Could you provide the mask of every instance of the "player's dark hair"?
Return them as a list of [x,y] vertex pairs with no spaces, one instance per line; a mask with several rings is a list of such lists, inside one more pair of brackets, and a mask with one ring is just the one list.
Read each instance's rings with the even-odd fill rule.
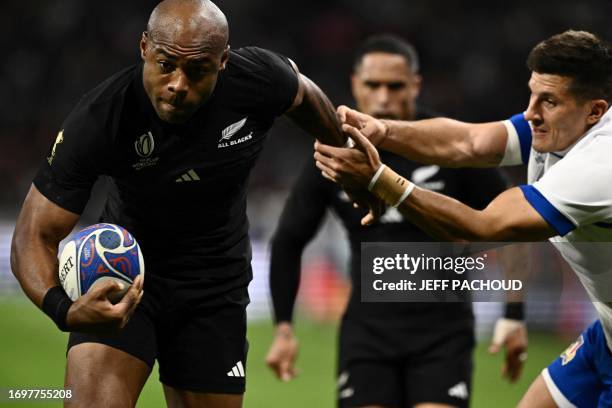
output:
[[558,75],[571,78],[570,92],[579,99],[604,99],[610,103],[612,99],[612,48],[610,44],[602,40],[593,34],[583,31],[569,30],[563,33],[555,35],[537,44],[530,53],[527,60],[527,65],[530,70],[537,73]]
[[357,71],[361,63],[364,56],[369,53],[376,52],[381,52],[400,55],[404,57],[411,69],[412,73],[418,73],[419,67],[419,59],[416,49],[410,43],[395,35],[389,34],[378,34],[380,35],[369,36],[357,49],[354,58],[353,71]]

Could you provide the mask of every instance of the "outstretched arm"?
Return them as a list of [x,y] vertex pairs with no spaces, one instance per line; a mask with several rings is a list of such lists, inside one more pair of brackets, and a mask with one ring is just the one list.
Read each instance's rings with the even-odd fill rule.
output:
[[[383,167],[375,147],[355,128],[348,126],[347,130],[355,142],[358,149],[339,148],[318,144],[316,148],[315,159],[324,176],[347,185],[368,187],[371,191],[390,205],[396,206],[412,222],[431,236],[443,241],[538,241],[558,234],[528,202],[519,188],[513,188],[505,191],[496,198],[482,211],[475,210],[452,198],[430,191],[417,188],[411,183],[388,168]],[[375,173],[380,177],[374,178]]]
[[338,110],[338,117],[344,126],[348,125],[356,128],[376,146],[415,161],[430,164],[436,164],[447,167],[495,167],[500,163],[505,153],[507,141],[507,132],[503,122],[494,122],[478,124],[472,124],[446,118],[436,118],[410,122],[406,121],[379,120],[342,105]]
[[[292,105],[285,114],[300,128],[314,136],[322,142],[334,146],[343,146],[348,138],[342,131],[337,115],[331,102],[322,90],[311,80],[299,72],[297,66],[292,62],[293,67],[298,76],[298,90]],[[356,204],[364,208],[369,208],[369,213],[362,219],[362,224],[366,225],[370,224],[384,212],[384,203],[374,197],[366,190],[360,187],[351,187],[343,184],[342,187]]]

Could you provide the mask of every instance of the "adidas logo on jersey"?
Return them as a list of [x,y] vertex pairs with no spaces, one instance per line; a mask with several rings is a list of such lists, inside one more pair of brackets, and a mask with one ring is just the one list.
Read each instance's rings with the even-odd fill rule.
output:
[[192,169],[185,173],[175,180],[176,183],[188,182],[193,181],[198,181],[201,179],[200,178],[196,172]]
[[228,378],[229,377],[245,377],[245,373],[244,368],[241,361],[238,361],[235,366],[231,368],[233,369],[227,373]]
[[466,383],[462,381],[452,387],[448,390],[448,394],[449,396],[465,400],[467,399],[469,395],[468,390]]

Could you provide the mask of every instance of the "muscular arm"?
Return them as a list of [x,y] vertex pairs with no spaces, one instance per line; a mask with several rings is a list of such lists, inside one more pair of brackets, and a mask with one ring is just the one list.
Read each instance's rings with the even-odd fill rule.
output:
[[59,285],[57,252],[60,241],[68,235],[78,220],[79,215],[63,209],[50,201],[39,192],[33,184],[28,193],[17,221],[12,241],[11,254],[11,264],[12,270],[24,291],[34,304],[41,308],[44,296],[49,288]]
[[[60,241],[69,234],[79,218],[79,215],[63,209],[50,201],[32,184],[17,221],[11,248],[11,267],[23,290],[36,306],[42,309],[45,296],[49,289],[59,285],[57,253]],[[142,296],[142,276],[139,276],[119,303],[112,305],[107,296],[122,289],[117,283],[110,281],[91,290],[71,304],[65,317],[65,324],[68,329],[85,332],[107,332],[124,327]]]
[[315,83],[305,76],[299,73],[297,67],[293,64],[294,69],[297,73],[299,82],[298,91],[292,105],[285,115],[291,119],[297,126],[326,144],[337,146],[343,146],[347,138],[343,133],[333,105],[325,94]]
[[507,136],[505,126],[500,122],[495,122],[479,124],[472,124],[445,118],[434,118],[415,122],[383,121],[388,127],[388,136],[382,140],[380,147],[418,162],[437,164],[447,167],[459,167],[463,166],[480,167],[496,167],[503,157],[505,149]]
[[[410,195],[399,204],[399,210],[412,222],[431,236],[442,241],[530,241],[541,240],[558,234],[529,203],[519,188],[512,188],[501,193],[483,210],[476,210],[452,198],[431,191],[415,188]],[[372,143],[359,131],[352,126],[348,130],[358,148],[348,149],[316,144],[315,158],[318,167],[327,178],[352,186],[367,186],[378,169],[382,169],[379,155]],[[374,183],[371,190],[390,205],[396,205],[403,192],[409,191],[407,181],[387,168],[380,177],[382,181]]]
[[[291,106],[285,114],[298,126],[324,143],[333,146],[343,146],[348,137],[342,132],[341,126],[333,106],[327,97],[313,81],[299,73],[297,66],[291,61],[292,66],[298,76],[298,91]],[[352,199],[362,207],[369,209],[369,213],[363,218],[362,223],[368,225],[381,215],[384,210],[384,204],[364,189],[352,189],[345,185],[341,186]]]
[[498,196],[482,211],[475,210],[449,197],[426,190],[417,189],[399,206],[399,210],[418,226],[430,235],[440,240],[447,241],[533,241],[542,240],[557,234],[528,202],[519,188],[511,188]]
[[436,164],[446,167],[492,167],[497,166],[503,157],[505,151],[507,139],[507,132],[502,122],[494,122],[478,124],[472,124],[446,118],[437,118],[411,122],[401,121],[379,120],[341,105],[338,109],[338,115],[341,123],[358,128],[374,145],[402,156],[414,161],[430,164]]

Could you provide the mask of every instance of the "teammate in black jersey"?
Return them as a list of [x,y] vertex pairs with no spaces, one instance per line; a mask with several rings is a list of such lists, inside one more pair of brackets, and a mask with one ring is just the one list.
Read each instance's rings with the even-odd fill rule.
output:
[[[352,292],[340,327],[338,369],[338,404],[343,407],[381,406],[390,407],[428,407],[468,406],[474,341],[472,312],[470,303],[361,303],[360,254],[361,242],[392,241],[434,241],[428,235],[409,222],[394,208],[390,208],[377,223],[364,227],[359,223],[364,211],[355,210],[345,193],[335,184],[323,178],[313,162],[308,162],[294,186],[284,210],[272,243],[270,282],[276,325],[276,334],[267,358],[268,364],[280,378],[286,381],[295,376],[294,365],[298,347],[291,325],[294,303],[300,278],[300,262],[303,249],[316,233],[328,208],[334,211],[347,230],[352,255],[350,269]],[[416,101],[421,85],[417,55],[413,47],[397,37],[385,35],[369,38],[356,53],[352,82],[352,91],[359,110],[379,118],[398,119],[423,119],[432,115],[417,107]],[[452,196],[477,208],[482,208],[507,187],[498,170],[468,169],[446,169],[435,166],[424,166],[382,151],[384,161],[406,177],[418,181],[420,186]],[[511,333],[504,339],[510,347],[511,364],[509,376],[517,378],[522,366],[516,357],[526,348],[526,332],[522,329]]]
[[[36,175],[16,225],[11,257],[13,270],[28,297],[65,331],[71,331],[67,354],[66,387],[73,390],[72,406],[134,406],[156,358],[168,406],[239,407],[244,393],[247,350],[245,308],[249,301],[247,287],[251,277],[251,258],[246,211],[246,182],[275,118],[286,113],[299,127],[329,143],[340,145],[344,142],[332,105],[316,85],[299,73],[290,59],[254,46],[230,51],[226,18],[213,3],[203,0],[165,0],[152,13],[140,44],[143,63],[118,72],[85,95],[66,119],[52,149]],[[123,225],[137,238],[143,251],[147,271],[146,280],[137,279],[121,302],[113,306],[106,297],[119,287],[111,282],[71,302],[58,284],[57,244],[73,229],[89,197],[91,187],[99,176],[107,176],[112,186],[100,221]]]

